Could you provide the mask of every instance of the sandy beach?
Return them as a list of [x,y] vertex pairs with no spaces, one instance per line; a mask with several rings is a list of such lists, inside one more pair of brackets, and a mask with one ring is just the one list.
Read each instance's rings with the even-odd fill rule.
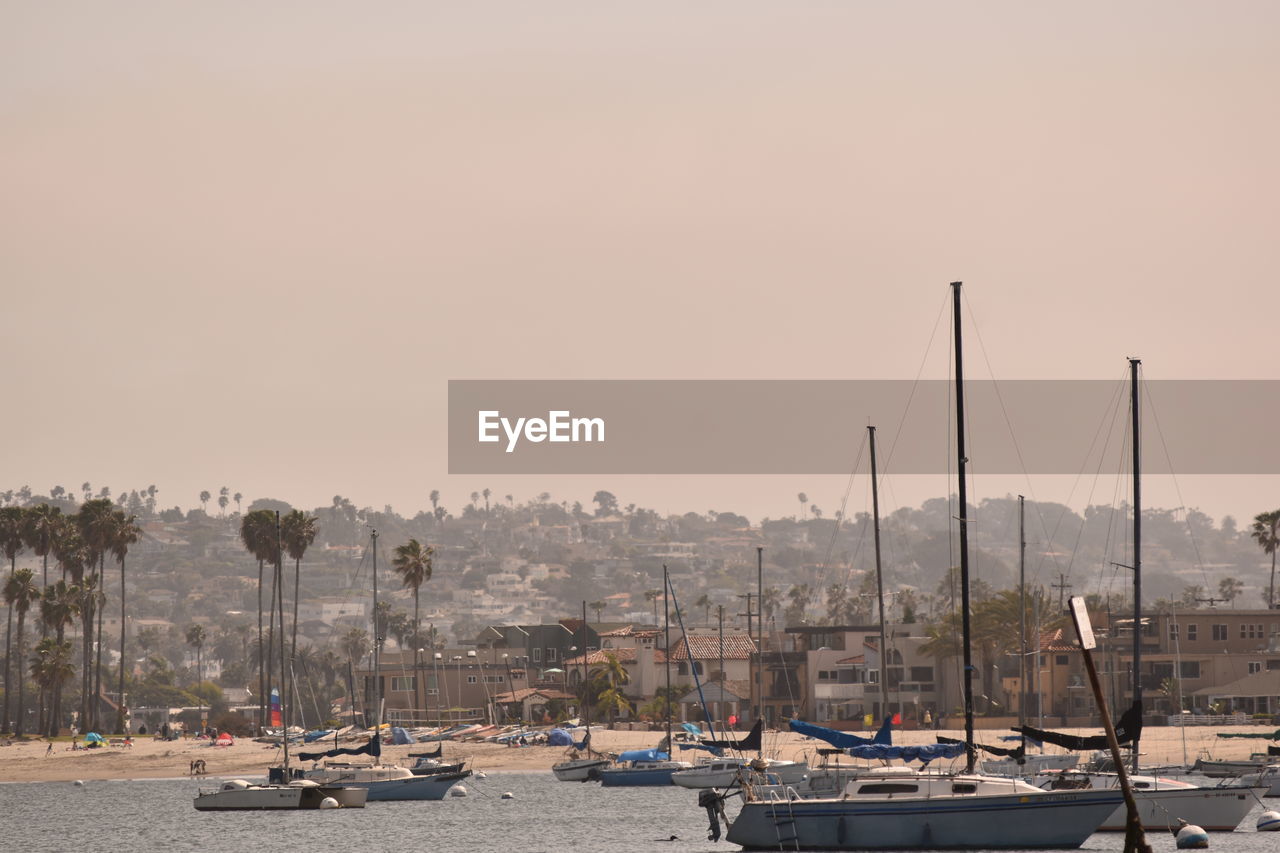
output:
[[[279,748],[240,738],[231,747],[218,747],[196,740],[162,741],[137,736],[132,747],[113,746],[92,750],[71,750],[68,742],[54,741],[54,750],[46,755],[49,743],[40,739],[0,746],[0,782],[20,782],[159,778],[188,775],[192,760],[204,759],[208,776],[263,776],[266,766],[279,761]],[[1267,740],[1216,738],[1217,732],[1271,733],[1271,726],[1145,728],[1141,744],[1144,765],[1178,764],[1206,754],[1221,759],[1247,758],[1252,751],[1264,751]],[[566,754],[564,748],[544,746],[512,747],[490,743],[444,743],[444,756],[450,760],[467,759],[472,770],[521,772],[546,771]],[[662,732],[602,731],[592,732],[596,748],[611,752],[655,746],[662,737]],[[816,762],[815,749],[821,744],[792,733],[766,732],[766,752],[779,758],[796,759],[808,756]],[[895,744],[931,744],[936,733],[959,738],[963,734],[953,730],[940,732],[918,731],[893,732]],[[385,746],[384,755],[391,760],[406,760],[407,753],[435,748],[433,743],[414,746]],[[995,744],[1008,730],[977,732],[977,741]],[[1074,734],[1098,734],[1099,730],[1069,729]]]

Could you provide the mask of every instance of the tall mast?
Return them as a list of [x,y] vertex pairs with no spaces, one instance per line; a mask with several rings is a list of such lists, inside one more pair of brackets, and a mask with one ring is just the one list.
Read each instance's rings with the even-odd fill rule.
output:
[[[718,620],[719,624],[718,628],[719,646],[720,698],[717,704],[720,718],[722,723],[722,731],[727,731],[723,726],[726,718],[723,712],[724,701],[724,687],[725,681],[724,670],[724,637],[723,633],[724,623],[724,609],[723,605],[718,605]],[[723,733],[721,737],[727,737]]]
[[[279,615],[281,627],[280,657],[281,687],[281,715],[284,777],[286,784],[289,778],[288,697],[288,687],[289,681],[285,668],[284,640],[283,635],[283,595],[277,597]],[[277,509],[275,514],[276,518],[277,549],[274,585],[280,590],[283,577],[283,562],[282,531],[280,513]]]
[[670,644],[669,579],[667,565],[663,564],[664,580],[663,594],[664,604],[664,656],[666,684],[666,735],[668,758],[672,757],[675,752],[674,744],[672,740],[672,714],[671,691],[670,656]]
[[[1133,699],[1141,715],[1142,695],[1141,670],[1142,598],[1141,575],[1141,498],[1140,475],[1140,401],[1138,380],[1140,359],[1130,358],[1131,388],[1133,494],[1133,582],[1134,604],[1133,635]],[[1140,726],[1135,733],[1131,749],[1134,773],[1138,771]]]
[[963,695],[965,722],[966,772],[973,773],[975,761],[971,639],[969,564],[968,549],[966,474],[965,426],[963,384],[963,354],[961,330],[961,282],[953,282],[954,345],[957,434],[958,510],[962,609],[963,670]]
[[876,580],[879,612],[879,634],[881,666],[880,679],[880,689],[882,702],[881,717],[891,716],[888,692],[888,669],[890,661],[886,637],[886,619],[882,576],[880,524],[878,506],[878,481],[874,426],[868,426],[870,453]]
[[[1026,681],[1027,655],[1025,565],[1026,548],[1025,531],[1025,497],[1019,494],[1018,498],[1019,512],[1019,588],[1020,616],[1019,692],[1019,727],[1025,727]],[[1021,745],[1025,752],[1026,739],[1024,731],[1022,738]],[[1037,653],[1039,644],[1037,637]]]
[[583,672],[583,720],[587,731],[585,737],[589,755],[590,753],[590,691],[588,681],[588,670],[587,659],[588,655],[587,640],[587,602],[583,599],[582,606],[582,626],[581,651],[583,658],[582,668]]
[[758,587],[757,594],[757,648],[759,665],[756,673],[757,691],[759,706],[760,720],[766,720],[765,700],[763,689],[763,670],[764,666],[763,629],[764,620],[763,605],[763,546],[757,546]]
[[378,604],[377,551],[377,542],[378,534],[376,529],[371,529],[372,566],[373,612],[374,645],[373,650],[373,677],[374,723],[373,736],[377,745],[374,754],[380,756],[381,716],[380,651],[382,640],[379,623]]

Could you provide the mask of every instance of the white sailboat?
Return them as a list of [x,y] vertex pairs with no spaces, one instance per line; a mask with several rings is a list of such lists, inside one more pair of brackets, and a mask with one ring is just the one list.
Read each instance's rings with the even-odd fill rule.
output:
[[[364,807],[368,793],[364,789],[297,779],[278,783],[254,784],[242,779],[225,780],[218,789],[198,791],[193,804],[197,811],[235,811],[320,809]],[[276,512],[277,553],[275,583],[279,590],[283,578],[279,512]],[[288,679],[284,677],[281,696],[282,723],[287,717],[289,694]],[[286,735],[282,738],[283,756],[283,779],[289,779],[289,740]],[[280,660],[282,674],[286,672],[283,645],[281,641]],[[283,627],[283,596],[279,596],[280,623]]]
[[580,648],[582,656],[583,690],[583,709],[582,718],[585,734],[581,749],[585,749],[586,755],[582,756],[576,747],[571,749],[566,759],[553,765],[552,770],[557,780],[584,782],[598,778],[601,771],[612,764],[612,759],[593,750],[591,746],[590,703],[590,688],[588,682],[588,665],[586,602],[582,603],[582,636]]
[[[918,771],[904,767],[857,774],[838,795],[805,799],[788,788],[758,788],[747,792],[741,810],[728,831],[727,839],[749,849],[880,849],[925,850],[953,848],[1019,849],[1079,847],[1123,801],[1120,790],[1098,789],[1048,792],[1017,779],[974,775],[973,707],[966,469],[960,282],[952,283],[954,320],[960,569],[962,593],[963,677],[966,772],[958,775]],[[902,756],[911,748],[881,746],[884,757]],[[854,747],[855,754],[872,746]],[[939,744],[938,749],[957,749]]]

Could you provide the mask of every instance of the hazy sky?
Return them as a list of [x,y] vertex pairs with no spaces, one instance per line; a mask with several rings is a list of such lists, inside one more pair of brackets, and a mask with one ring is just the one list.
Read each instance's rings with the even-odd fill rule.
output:
[[[159,486],[161,504],[191,506],[204,487],[317,505],[340,493],[359,504],[418,510],[433,487],[457,510],[472,490],[585,499],[602,486],[640,505],[776,516],[795,511],[797,490],[833,511],[844,478],[468,477],[447,475],[444,411],[448,378],[905,378],[947,375],[945,326],[928,347],[952,279],[963,279],[985,350],[971,337],[971,375],[1005,378],[1122,378],[1128,355],[1142,356],[1148,378],[1280,378],[1275,355],[1280,177],[1280,5],[1273,2],[982,3],[748,2],[661,3],[11,2],[0,5],[0,256],[6,359],[2,486]],[[1244,516],[1280,505],[1280,477],[1195,478],[1148,484],[1148,502]],[[1046,477],[1031,483],[979,481],[978,496],[1022,489],[1044,499],[1080,501],[1091,486]],[[948,489],[945,478],[899,478],[891,495],[907,504]]]

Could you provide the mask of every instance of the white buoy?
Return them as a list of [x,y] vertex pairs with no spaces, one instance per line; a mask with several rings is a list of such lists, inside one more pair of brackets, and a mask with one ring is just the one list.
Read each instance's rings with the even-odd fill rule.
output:
[[452,788],[451,788],[449,792],[452,797],[465,797],[468,793],[466,788],[462,785],[458,785]]
[[1177,849],[1203,849],[1208,847],[1208,834],[1203,828],[1189,823],[1183,819],[1179,819],[1179,828],[1175,835]]
[[478,779],[483,779],[487,778],[487,774],[483,771],[478,771],[473,775]]
[[1256,827],[1259,832],[1280,830],[1280,812],[1270,810],[1264,812],[1258,817]]
[[77,787],[83,787],[85,783],[84,782],[83,780],[75,780],[73,784]]
[[340,808],[340,805],[336,799],[332,797],[324,797],[319,804],[319,809],[333,809]]
[[505,792],[501,794],[501,799],[507,800],[514,799],[514,794],[511,792]]

